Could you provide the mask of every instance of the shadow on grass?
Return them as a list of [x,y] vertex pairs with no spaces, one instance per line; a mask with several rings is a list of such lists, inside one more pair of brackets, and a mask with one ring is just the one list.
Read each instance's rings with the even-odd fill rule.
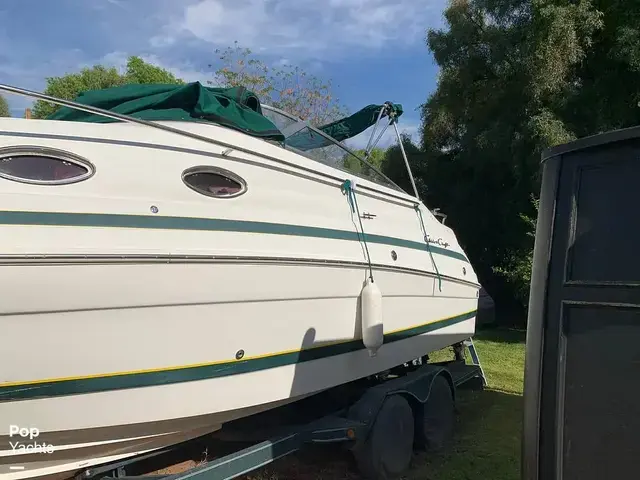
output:
[[[414,480],[466,480],[472,478],[489,478],[493,480],[519,480],[520,470],[520,444],[522,409],[522,396],[490,390],[480,391],[459,390],[456,433],[453,442],[442,452],[421,452],[414,454],[412,469],[402,478]],[[254,480],[317,480],[361,480],[351,454],[340,445],[309,446],[295,454],[277,461],[271,465],[243,478]]]
[[[493,480],[519,480],[522,412],[522,381],[526,330],[496,327],[480,329],[474,337],[478,342],[478,350],[492,389],[478,391],[459,389],[458,394],[458,413],[456,435],[450,447],[442,452],[421,452],[414,455],[413,468],[402,478],[418,480],[466,480],[472,478],[489,478]],[[341,445],[314,445],[286,458],[281,459],[268,466],[244,478],[254,480],[316,479],[337,480],[360,479],[352,455]],[[451,359],[451,348],[433,353],[434,361]]]
[[526,337],[526,330],[522,329],[516,329],[501,327],[485,327],[477,330],[473,338],[479,340],[501,343],[525,343]]
[[494,480],[518,480],[520,476],[520,455],[522,411],[522,396],[490,390],[478,392],[460,390],[458,405],[459,411],[456,435],[452,444],[447,450],[441,453],[422,453],[415,456],[414,468],[405,478],[419,480],[452,480],[476,478],[490,478]]

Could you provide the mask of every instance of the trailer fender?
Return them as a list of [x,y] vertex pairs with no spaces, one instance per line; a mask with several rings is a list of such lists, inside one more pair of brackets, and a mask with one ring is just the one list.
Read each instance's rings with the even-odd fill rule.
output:
[[362,423],[371,427],[387,396],[399,394],[406,398],[414,410],[414,414],[419,414],[422,405],[428,400],[433,383],[437,376],[443,375],[451,389],[452,396],[455,402],[455,389],[453,379],[449,371],[444,367],[437,365],[424,365],[417,370],[406,375],[383,383],[367,390],[357,402],[348,409],[347,418]]

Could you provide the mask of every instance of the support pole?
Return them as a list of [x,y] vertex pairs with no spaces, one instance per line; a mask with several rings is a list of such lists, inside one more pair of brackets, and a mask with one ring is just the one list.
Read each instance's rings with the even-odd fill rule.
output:
[[402,155],[404,159],[408,174],[414,191],[415,196],[419,201],[420,199],[414,179],[402,141],[399,131],[397,127],[397,123],[393,120],[393,125],[395,130],[398,141]]
[[382,118],[382,116],[385,111],[386,106],[384,106],[380,109],[375,125],[374,123],[374,128],[369,140],[365,149],[364,158],[368,158],[370,151],[371,143],[376,132],[381,118]]

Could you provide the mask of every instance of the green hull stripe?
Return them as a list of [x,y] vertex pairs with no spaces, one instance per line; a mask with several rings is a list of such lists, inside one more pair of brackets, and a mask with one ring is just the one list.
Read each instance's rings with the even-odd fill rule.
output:
[[[252,359],[233,361],[211,365],[194,366],[171,370],[122,374],[102,377],[67,379],[37,383],[14,384],[3,387],[0,383],[0,402],[78,394],[82,394],[154,386],[209,379],[257,371],[340,355],[365,349],[361,340],[353,340],[341,343],[314,347],[305,350],[285,353]],[[459,323],[472,318],[476,315],[476,310],[409,329],[385,335],[384,342],[386,344],[406,339]]]
[[[0,224],[7,225],[69,226],[82,227],[104,227],[179,230],[214,231],[256,233],[298,236],[355,241],[362,240],[358,232],[307,226],[250,221],[185,217],[110,214],[9,211],[0,211]],[[366,234],[366,242],[375,243],[426,251],[428,245],[424,242],[419,242],[381,235]],[[429,246],[431,252],[468,262],[464,254],[437,246]]]

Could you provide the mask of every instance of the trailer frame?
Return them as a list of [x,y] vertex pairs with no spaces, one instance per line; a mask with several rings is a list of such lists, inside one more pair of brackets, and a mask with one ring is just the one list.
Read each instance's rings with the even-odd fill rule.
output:
[[[449,409],[446,394],[442,397],[444,380],[451,395],[451,409],[455,404],[458,388],[467,387],[481,389],[488,385],[473,342],[468,339],[453,346],[454,360],[432,363],[428,363],[427,355],[401,366],[405,374],[390,373],[372,387],[364,388],[358,400],[341,409],[299,425],[287,426],[274,430],[269,438],[183,472],[172,474],[128,474],[128,470],[145,462],[151,463],[188,446],[196,439],[119,461],[85,469],[74,476],[74,480],[99,480],[109,478],[125,480],[229,480],[256,470],[312,444],[342,443],[353,452],[361,472],[368,478],[394,478],[409,468],[405,457],[416,449],[433,449],[433,440],[425,437],[425,432],[420,428],[427,412],[435,419],[441,414],[446,422]],[[391,427],[387,420],[388,414],[381,413],[387,404],[394,403],[397,407],[406,403],[411,407],[411,421],[413,426],[408,434],[412,438],[398,438],[389,432],[398,422],[394,415]],[[426,413],[428,402],[435,397],[434,391],[440,391],[440,397],[446,400],[439,405],[431,406]],[[466,363],[465,348],[470,352],[472,363]],[[383,439],[374,445],[374,437]],[[406,446],[409,440],[411,444],[409,453]],[[384,441],[388,437],[394,441]],[[248,420],[244,418],[237,422]]]

